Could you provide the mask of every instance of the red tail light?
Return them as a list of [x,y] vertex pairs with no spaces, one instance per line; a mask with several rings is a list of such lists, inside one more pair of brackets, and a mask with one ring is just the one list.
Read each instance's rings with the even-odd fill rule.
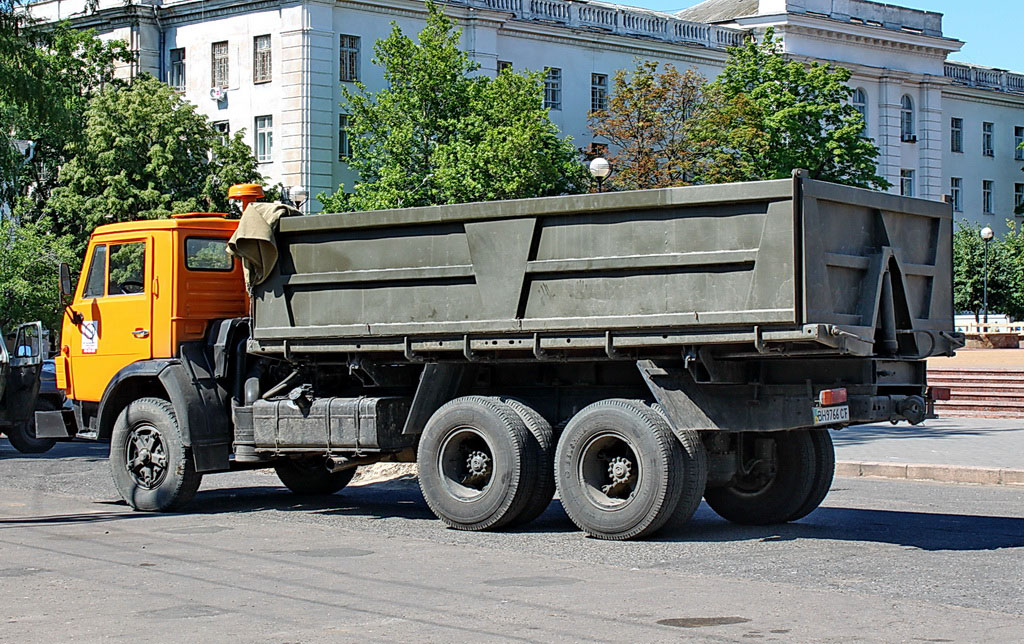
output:
[[947,387],[931,387],[928,391],[928,398],[932,400],[947,401],[951,399],[951,389]]
[[839,388],[835,389],[823,390],[819,393],[819,404],[822,406],[828,406],[835,405],[847,402],[848,398],[846,388]]

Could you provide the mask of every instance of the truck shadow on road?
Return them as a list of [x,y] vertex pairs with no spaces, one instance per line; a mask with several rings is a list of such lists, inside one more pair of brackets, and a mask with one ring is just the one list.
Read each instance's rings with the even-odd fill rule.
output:
[[[703,503],[694,518],[680,528],[662,532],[653,540],[661,542],[714,542],[828,540],[885,543],[931,551],[977,551],[1024,547],[1024,518],[831,507],[822,507],[798,522],[772,526],[745,526],[729,523],[719,517]],[[274,511],[315,513],[325,516],[362,518],[373,520],[401,519],[413,521],[437,521],[426,505],[414,481],[391,481],[348,488],[336,495],[324,498],[299,498],[275,486],[202,491],[192,506],[192,511],[207,514]],[[556,498],[538,520],[514,531],[526,534],[578,533]]]
[[834,507],[822,507],[798,522],[772,526],[744,526],[728,523],[703,504],[694,519],[681,529],[659,535],[657,541],[715,542],[752,541],[773,542],[809,539],[883,543],[932,551],[979,551],[1009,548],[1024,548],[1024,518],[959,514],[950,514]]
[[50,460],[71,459],[86,463],[106,461],[109,455],[109,444],[101,443],[78,441],[60,442],[47,452],[35,454],[24,454],[19,452],[12,447],[5,437],[0,442],[0,460],[8,461],[23,460]]

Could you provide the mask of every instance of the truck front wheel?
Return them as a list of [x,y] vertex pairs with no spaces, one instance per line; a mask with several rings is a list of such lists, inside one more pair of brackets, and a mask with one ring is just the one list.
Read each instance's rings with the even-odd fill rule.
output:
[[143,398],[129,404],[118,417],[113,428],[109,463],[114,484],[124,500],[134,509],[146,511],[169,511],[179,508],[192,499],[199,487],[203,475],[196,472],[189,448],[185,446],[173,407],[169,402],[156,398]]
[[833,467],[827,463],[826,451],[831,454],[831,440],[825,445],[818,436],[807,430],[765,433],[745,433],[737,435],[738,471],[730,484],[705,490],[705,499],[710,507],[723,518],[735,523],[751,525],[766,525],[789,522],[808,513],[821,502],[831,481]]
[[563,508],[577,526],[592,536],[604,539],[621,540],[646,537],[660,529],[672,518],[674,523],[688,519],[698,504],[706,482],[706,455],[699,441],[688,443],[685,449],[661,414],[641,401],[611,399],[595,403],[585,408],[573,417],[560,437],[556,457],[556,480]]
[[419,479],[424,499],[435,515],[450,527],[463,530],[499,529],[525,514],[541,480],[542,455],[536,447],[536,441],[523,420],[509,404],[492,397],[466,396],[448,402],[435,412],[425,426],[418,449]]

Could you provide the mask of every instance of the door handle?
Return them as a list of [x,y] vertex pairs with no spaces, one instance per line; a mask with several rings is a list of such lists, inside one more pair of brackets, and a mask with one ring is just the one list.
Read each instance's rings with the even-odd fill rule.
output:
[[132,332],[132,334],[134,337],[142,339],[149,337],[149,331],[145,329],[137,329]]

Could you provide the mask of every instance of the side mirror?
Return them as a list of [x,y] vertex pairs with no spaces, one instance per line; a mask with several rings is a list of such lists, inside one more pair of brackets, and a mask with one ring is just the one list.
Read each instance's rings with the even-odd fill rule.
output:
[[72,284],[69,265],[65,262],[60,263],[60,291],[63,298],[67,300],[72,299]]

